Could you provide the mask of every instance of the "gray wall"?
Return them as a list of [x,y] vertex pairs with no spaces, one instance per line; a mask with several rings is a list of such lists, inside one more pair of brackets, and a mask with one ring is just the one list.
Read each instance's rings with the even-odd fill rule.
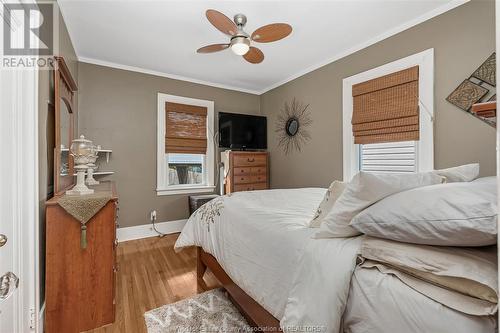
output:
[[112,148],[113,152],[110,163],[103,168],[115,171],[115,175],[98,179],[112,179],[116,181],[120,199],[120,227],[127,227],[149,223],[149,212],[153,209],[157,210],[159,222],[188,218],[188,200],[186,195],[156,196],[156,142],[157,92],[215,101],[215,112],[224,111],[253,114],[260,113],[260,96],[155,76],[83,63],[79,63],[78,69],[79,101],[79,131],[105,148]]
[[[41,295],[40,299],[43,304],[44,298],[45,255],[45,202],[53,195],[53,155],[55,130],[54,127],[54,116],[53,112],[49,112],[48,105],[49,101],[54,103],[53,76],[53,71],[42,70],[38,72],[39,76],[38,107],[39,111],[38,134],[39,145],[38,149],[39,167],[39,214],[40,236],[40,253]],[[63,56],[67,63],[73,77],[76,81],[78,77],[78,68],[77,57],[74,49],[62,15],[59,15],[59,48],[58,55]]]
[[[311,186],[327,186],[335,179],[342,179],[342,79],[429,48],[435,48],[435,168],[443,168],[478,161],[481,165],[481,176],[496,174],[495,129],[445,101],[446,96],[462,81],[472,73],[495,49],[495,18],[493,1],[473,0],[473,1],[367,48],[325,66],[266,93],[261,96],[261,112],[268,117],[269,149],[271,153],[271,186],[277,188]],[[313,121],[311,128],[312,140],[304,146],[301,153],[296,153],[286,156],[276,145],[274,126],[277,116],[285,101],[294,98],[310,105]]]
[[[158,222],[187,218],[188,214],[187,195],[156,196],[156,106],[158,92],[215,101],[215,111],[224,111],[268,115],[269,148],[271,155],[271,186],[277,188],[311,186],[326,186],[334,179],[342,179],[342,79],[429,48],[435,48],[435,168],[442,168],[477,161],[481,162],[481,175],[495,175],[495,129],[448,103],[444,99],[450,92],[494,51],[494,6],[492,1],[472,0],[474,1],[305,75],[260,96],[133,72],[83,63],[78,63],[79,107],[79,131],[104,147],[113,149],[111,161],[105,168],[116,172],[113,176],[101,178],[116,180],[120,196],[120,223],[122,227],[149,224],[149,211],[158,210]],[[311,128],[312,140],[304,146],[302,152],[286,156],[277,148],[274,126],[277,115],[284,102],[294,97],[310,105],[313,121]]]

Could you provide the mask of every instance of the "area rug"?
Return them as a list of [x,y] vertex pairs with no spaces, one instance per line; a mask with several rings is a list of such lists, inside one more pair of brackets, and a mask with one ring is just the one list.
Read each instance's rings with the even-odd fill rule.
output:
[[241,332],[252,332],[251,328],[239,312],[230,301],[222,289],[214,289],[181,301],[163,306],[144,313],[148,333],[173,333],[212,332],[216,333]]

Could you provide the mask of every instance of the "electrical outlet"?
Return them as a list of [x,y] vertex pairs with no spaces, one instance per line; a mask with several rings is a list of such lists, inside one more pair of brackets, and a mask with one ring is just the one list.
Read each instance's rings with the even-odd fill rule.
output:
[[154,210],[150,212],[150,219],[151,221],[155,221],[157,216],[156,210]]

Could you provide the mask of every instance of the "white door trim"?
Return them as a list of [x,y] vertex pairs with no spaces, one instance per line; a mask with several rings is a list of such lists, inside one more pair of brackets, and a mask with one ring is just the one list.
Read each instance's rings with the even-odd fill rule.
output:
[[18,151],[18,157],[13,166],[19,170],[17,184],[17,202],[19,234],[18,245],[20,257],[20,287],[20,300],[19,307],[21,315],[20,332],[38,331],[38,320],[40,287],[39,270],[39,185],[38,174],[39,170],[38,159],[38,70],[20,70],[22,77],[19,81],[17,88],[18,103],[17,114],[17,122],[18,126],[15,137],[14,149]]
[[[2,94],[11,97],[6,108],[0,111],[0,121],[10,127],[9,136],[2,139],[2,144],[8,147],[2,155],[2,161],[8,172],[1,177],[11,177],[10,183],[14,185],[1,189],[11,205],[7,223],[12,223],[13,231],[8,241],[12,245],[14,262],[13,271],[19,278],[19,289],[10,297],[15,297],[13,325],[14,333],[39,332],[38,316],[40,300],[39,256],[39,209],[38,174],[39,170],[38,161],[38,68],[27,68],[23,69],[0,69],[4,82],[2,82]],[[24,3],[35,3],[29,0]],[[20,38],[20,34],[15,35]]]
[[353,109],[352,86],[356,84],[414,66],[419,65],[419,91],[420,117],[420,139],[417,145],[417,149],[421,151],[425,151],[425,154],[418,154],[417,166],[419,171],[434,169],[433,121],[434,113],[434,49],[432,48],[375,68],[343,79],[343,177],[344,181],[350,181],[357,171],[357,167],[359,152],[359,147],[354,142],[351,122]]
[[[497,60],[500,53],[500,0],[496,0],[495,8],[496,10],[496,50]],[[496,146],[497,162],[497,187],[500,191],[500,180],[498,176],[500,175],[500,126],[497,126]],[[496,60],[496,74],[500,73],[500,62]],[[497,248],[497,255],[499,267],[500,267],[500,252],[500,248]],[[500,87],[500,77],[498,74],[496,78],[497,80],[497,87]],[[497,236],[497,244],[500,240],[500,233]],[[500,318],[500,314],[497,314],[497,320]],[[498,204],[500,204],[500,197],[498,197]],[[500,288],[500,280],[498,280],[498,285]],[[498,111],[498,101],[497,103],[497,113]]]
[[11,177],[13,186],[2,189],[11,204],[10,222],[13,226],[13,234],[9,236],[9,243],[13,245],[14,268],[13,272],[20,278],[18,291],[10,297],[17,297],[17,313],[14,325],[17,332],[24,333],[37,329],[37,318],[39,299],[39,261],[38,200],[38,74],[36,70],[9,70],[11,73],[2,73],[4,78],[11,82],[11,86],[2,84],[2,88],[11,89],[2,93],[9,94],[13,97],[9,108],[0,112],[0,121],[11,127],[11,136],[1,141],[10,148],[3,155],[2,163],[6,163],[8,172],[1,177]]

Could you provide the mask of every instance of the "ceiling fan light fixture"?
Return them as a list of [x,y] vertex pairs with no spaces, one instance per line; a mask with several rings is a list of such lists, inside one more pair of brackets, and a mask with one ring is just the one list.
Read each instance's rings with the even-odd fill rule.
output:
[[246,25],[247,19],[244,14],[236,14],[232,20],[222,13],[213,9],[206,10],[206,16],[209,22],[217,29],[226,35],[230,38],[229,43],[207,45],[198,49],[196,53],[212,53],[221,51],[230,48],[235,54],[243,57],[248,63],[255,64],[261,63],[264,59],[264,53],[258,48],[250,45],[255,43],[268,43],[280,40],[288,36],[292,31],[292,27],[286,23],[274,23],[263,26],[254,31],[250,36],[244,29]]
[[237,55],[244,55],[249,51],[250,47],[250,41],[247,37],[240,36],[232,38],[231,43],[231,50]]

